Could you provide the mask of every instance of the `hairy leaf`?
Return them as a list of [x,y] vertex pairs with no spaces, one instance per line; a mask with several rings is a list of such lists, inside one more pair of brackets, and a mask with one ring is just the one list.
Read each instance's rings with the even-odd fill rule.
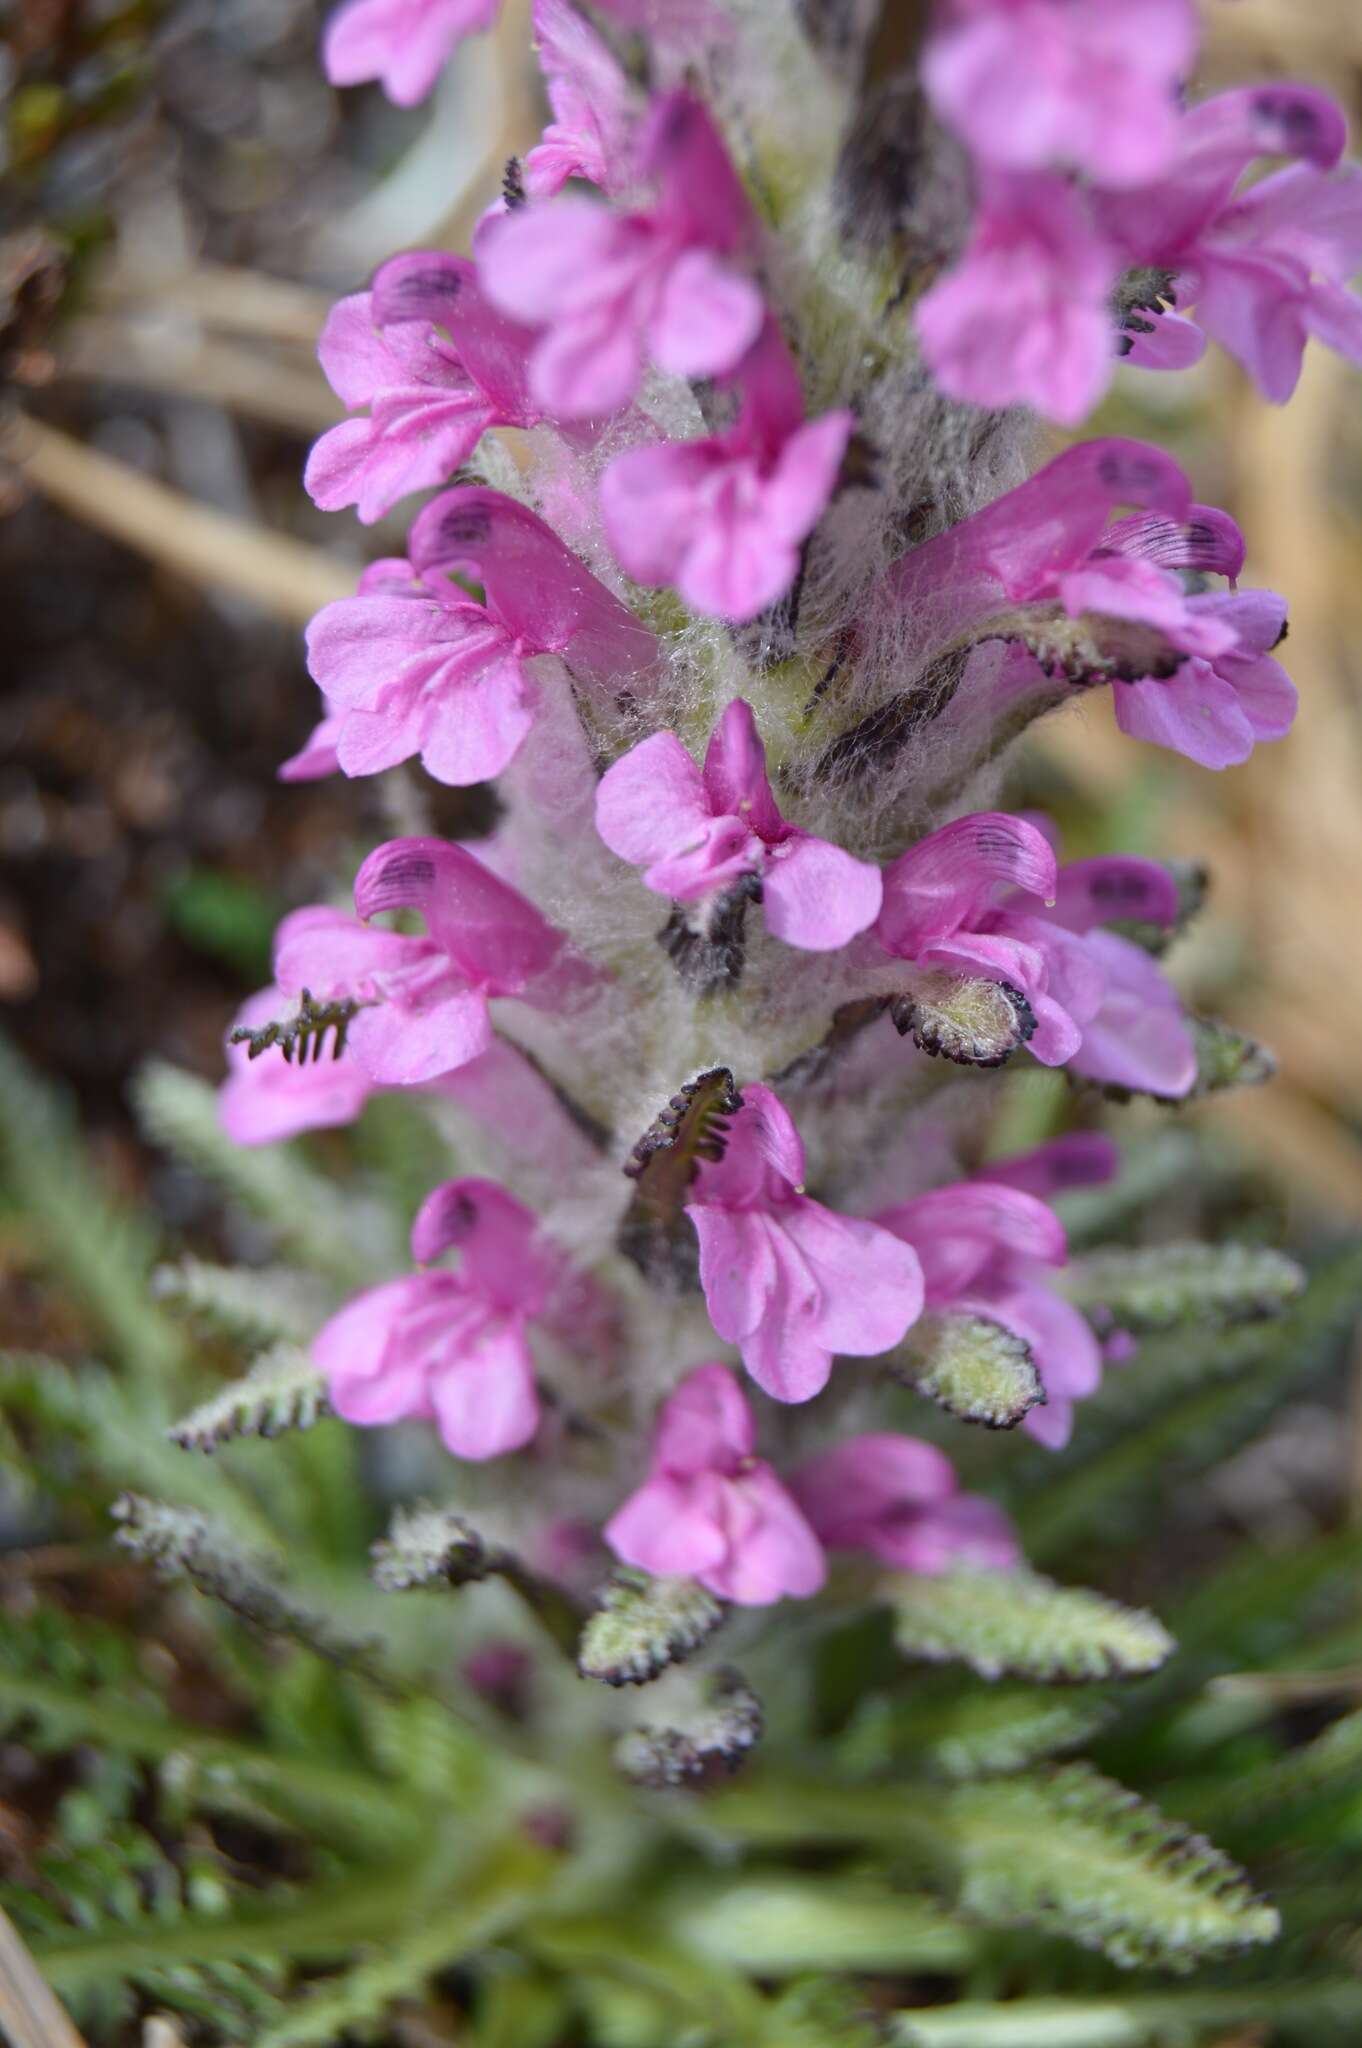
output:
[[739,1672],[727,1666],[712,1675],[703,1689],[696,1710],[686,1716],[681,1726],[640,1726],[627,1732],[615,1747],[615,1762],[623,1774],[637,1783],[659,1788],[676,1786],[735,1771],[762,1737],[765,1718],[760,1698]]
[[[1346,2048],[1362,2025],[1362,1980],[1344,1978],[1243,1983],[1235,1987],[1107,1995],[1021,1998],[997,2004],[975,2001],[899,2014],[894,2040],[903,2048],[1165,2048],[1165,2044],[1255,2041],[1262,2026],[1291,2021],[1292,2037],[1317,2048],[1326,2040]],[[1253,2030],[1246,2038],[1234,2030],[1245,2026]]]
[[891,1018],[901,1035],[910,1035],[920,1051],[958,1064],[992,1068],[1003,1066],[1034,1035],[1037,1020],[1024,994],[1010,984],[982,979],[964,979],[943,971],[919,975],[909,993],[899,996],[890,1005]]
[[242,1343],[263,1344],[284,1340],[302,1345],[310,1339],[335,1303],[333,1294],[312,1276],[284,1267],[225,1267],[188,1255],[174,1264],[160,1265],[151,1276],[154,1297],[188,1313],[211,1328]]
[[220,1443],[242,1436],[274,1437],[292,1429],[308,1429],[330,1411],[327,1384],[307,1353],[288,1343],[277,1344],[254,1362],[244,1378],[232,1383],[173,1426],[168,1435],[179,1447],[211,1453]]
[[998,1322],[971,1312],[949,1310],[921,1316],[892,1357],[891,1370],[958,1418],[996,1429],[1014,1428],[1031,1408],[1045,1401],[1044,1390],[1028,1344]]
[[1178,1325],[1255,1320],[1278,1314],[1303,1292],[1306,1275],[1295,1261],[1273,1249],[1236,1243],[1213,1245],[1192,1242],[1137,1249],[1109,1249],[1075,1260],[1060,1277],[1064,1290],[1100,1329],[1120,1327],[1139,1332],[1166,1330]]
[[600,1606],[582,1631],[577,1664],[582,1675],[615,1687],[647,1684],[669,1666],[688,1659],[714,1632],[725,1617],[722,1603],[692,1579],[653,1579],[641,1572],[626,1568],[619,1570],[598,1595]]
[[965,1787],[950,1795],[949,1816],[958,1844],[960,1863],[959,1901],[963,1909],[986,1923],[1028,1925],[1097,1948],[1122,1967],[1151,1966],[1180,1969],[1274,1939],[1280,1924],[1276,1908],[1255,1894],[1244,1874],[1208,1841],[1084,1764],[1071,1764],[1041,1775]]
[[134,1555],[153,1563],[163,1578],[185,1578],[200,1592],[216,1600],[263,1633],[287,1637],[325,1659],[384,1683],[372,1662],[375,1644],[346,1638],[336,1631],[328,1618],[309,1612],[281,1590],[282,1566],[277,1558],[251,1556],[241,1549],[233,1537],[196,1511],[125,1493],[111,1510],[118,1524],[117,1541]]
[[963,1661],[988,1679],[1006,1674],[1044,1681],[1089,1681],[1138,1675],[1158,1669],[1175,1646],[1161,1624],[1147,1612],[1127,1608],[1089,1590],[1063,1587],[1023,1567],[1005,1571],[961,1567],[939,1575],[896,1575],[884,1583],[894,1612],[896,1645],[904,1655],[936,1662]]
[[385,1262],[401,1263],[402,1248],[387,1219],[362,1200],[343,1198],[332,1182],[306,1165],[295,1148],[286,1146],[242,1147],[230,1141],[218,1121],[216,1093],[208,1083],[165,1063],[153,1060],[139,1072],[132,1092],[146,1135],[216,1182],[267,1225],[277,1239],[304,1264],[340,1282],[347,1290],[383,1272]]

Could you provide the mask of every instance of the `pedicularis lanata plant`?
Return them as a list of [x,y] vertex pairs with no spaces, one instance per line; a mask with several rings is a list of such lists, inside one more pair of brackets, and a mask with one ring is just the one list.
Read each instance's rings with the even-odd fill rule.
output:
[[[535,0],[534,40],[554,118],[461,254],[406,250],[332,311],[320,359],[348,415],[315,445],[305,479],[316,504],[370,523],[411,506],[406,554],[376,561],[306,636],[325,715],[284,776],[407,777],[394,801],[419,828],[423,786],[493,787],[492,828],[468,844],[415,829],[366,853],[349,904],[295,909],[278,930],[274,982],[240,1016],[219,1109],[236,1165],[170,1075],[148,1084],[151,1119],[255,1197],[332,1290],[182,1267],[168,1291],[284,1340],[176,1429],[190,1447],[337,1415],[363,1436],[368,1488],[398,1505],[374,1569],[383,1589],[504,1581],[459,1603],[394,1602],[436,1666],[480,1612],[463,1666],[467,1768],[417,1782],[411,1842],[345,1939],[376,1955],[265,2038],[320,2041],[453,1958],[469,1965],[479,2042],[722,2042],[1123,2043],[1220,2039],[1227,2023],[1357,2016],[1351,1978],[1297,1993],[1239,1972],[1124,1996],[1040,1936],[1102,1950],[1115,1966],[1187,1969],[1275,1939],[1279,1911],[1219,1849],[1087,1764],[1045,1760],[1088,1741],[1115,1706],[1162,1727],[1175,1813],[1236,1821],[1232,1795],[1194,1796],[1209,1748],[1261,1723],[1168,1718],[1175,1643],[1154,1615],[1067,1583],[1136,1470],[1171,1469],[1220,1411],[1207,1348],[1252,1416],[1251,1376],[1330,1319],[1289,1259],[1254,1242],[1092,1246],[1140,1203],[1094,1116],[1104,1096],[1174,1104],[1269,1073],[1263,1049],[1186,1009],[1162,961],[1201,893],[1197,875],[1132,854],[1068,860],[1047,817],[1004,807],[1011,752],[1037,720],[1106,688],[1128,739],[1226,770],[1292,724],[1282,597],[1239,585],[1245,538],[1165,451],[1111,436],[1056,449],[1041,422],[1080,423],[1119,362],[1177,372],[1215,341],[1277,402],[1289,397],[1310,339],[1362,361],[1362,189],[1335,105],[1279,80],[1200,98],[1192,0],[731,0]],[[204,1518],[135,1496],[120,1507],[127,1542],[372,1685],[371,1653],[303,1612]],[[464,35],[493,27],[497,0],[350,0],[326,34],[328,76],[419,101]],[[426,1170],[406,1251],[270,1146],[357,1117],[373,1095],[404,1095],[407,1180]],[[1075,1084],[1060,1136],[1009,1157],[998,1126],[1004,1076],[1039,1064]],[[1286,1312],[1285,1337],[1205,1331]],[[1098,1464],[1078,1464],[1091,1399]],[[1075,1258],[1060,1213],[1088,1221]]]

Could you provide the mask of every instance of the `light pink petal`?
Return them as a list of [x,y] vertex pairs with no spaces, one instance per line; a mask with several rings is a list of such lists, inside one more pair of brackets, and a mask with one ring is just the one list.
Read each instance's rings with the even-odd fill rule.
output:
[[348,85],[380,79],[389,97],[399,106],[413,106],[426,97],[458,40],[472,31],[492,25],[500,0],[352,0],[328,21],[323,44],[323,60],[327,77],[333,85]]
[[768,930],[787,944],[813,951],[835,950],[875,922],[882,905],[882,876],[877,866],[858,860],[841,849],[809,835],[795,833],[772,851],[763,882],[763,913]]
[[369,931],[345,912],[325,906],[309,906],[286,915],[276,931],[274,947],[275,978],[286,996],[296,999],[305,986],[322,1001],[351,996],[366,998],[376,994],[378,976],[389,974],[433,955],[425,941],[397,933]]
[[1149,331],[1132,331],[1129,335],[1131,345],[1123,360],[1136,367],[1156,371],[1177,371],[1193,367],[1205,355],[1207,335],[1193,320],[1172,311],[1141,311],[1138,317],[1151,323]]
[[616,215],[593,200],[568,195],[548,205],[530,205],[507,214],[482,238],[478,253],[479,279],[489,300],[505,314],[530,327],[540,326],[557,318],[566,303],[572,303],[584,282],[620,260],[622,251],[630,246],[627,231]]
[[785,1597],[806,1598],[817,1592],[826,1580],[826,1566],[820,1543],[798,1507],[769,1465],[759,1460],[740,1479],[729,1482],[727,1493],[742,1495],[741,1533],[734,1515],[728,1557],[701,1575],[704,1583],[720,1597],[745,1606],[765,1606]]
[[329,712],[315,727],[301,749],[282,763],[276,772],[279,781],[291,782],[320,779],[338,770],[337,744],[344,721],[343,714]]
[[721,1519],[722,1483],[712,1478],[697,1484],[694,1479],[681,1480],[666,1474],[655,1474],[623,1503],[603,1528],[603,1539],[622,1562],[657,1576],[698,1576],[721,1564],[727,1554],[728,1540]]
[[413,1221],[410,1241],[413,1261],[428,1265],[451,1247],[460,1249],[463,1282],[500,1307],[537,1314],[542,1306],[550,1276],[551,1262],[535,1244],[539,1219],[499,1184],[480,1178],[464,1178],[441,1184],[428,1195]]
[[758,288],[706,249],[696,248],[684,252],[669,269],[650,327],[651,351],[660,368],[686,378],[714,377],[732,369],[751,348],[761,329],[765,310]]
[[1128,736],[1170,749],[1207,768],[1224,769],[1249,759],[1255,743],[1255,732],[1232,681],[1204,660],[1184,661],[1174,676],[1166,680],[1149,679],[1135,684],[1116,682],[1113,686],[1117,724]]
[[700,769],[674,732],[658,732],[647,738],[611,766],[598,784],[596,798],[596,828],[603,842],[617,856],[636,865],[654,862],[704,841],[713,819],[713,809],[706,796]]
[[403,1315],[421,1299],[422,1287],[420,1276],[406,1276],[360,1293],[329,1319],[314,1337],[310,1351],[315,1364],[331,1381],[373,1380],[384,1370],[389,1342]]
[[424,509],[413,525],[410,540],[413,561],[422,575],[467,573],[484,587],[489,615],[528,650],[564,652],[575,672],[599,673],[612,683],[650,673],[657,660],[657,641],[534,513],[493,489],[465,485],[441,494]]
[[915,1250],[867,1219],[840,1215],[805,1197],[782,1211],[779,1219],[782,1238],[794,1245],[816,1288],[817,1304],[809,1312],[810,1326],[831,1352],[873,1357],[897,1344],[922,1311],[924,1294],[922,1272]]
[[1311,288],[1305,307],[1306,324],[1314,337],[1355,365],[1362,364],[1362,302],[1355,293],[1332,283],[1316,283]]
[[741,1343],[755,1332],[766,1315],[777,1281],[774,1228],[765,1216],[692,1203],[686,1211],[695,1228],[699,1245],[701,1283],[712,1323],[718,1335],[731,1343]]
[[361,292],[342,298],[332,308],[324,322],[317,346],[321,366],[335,393],[349,409],[368,405],[375,391],[394,381],[395,364],[390,348],[378,330],[371,292]]
[[1084,442],[1057,457],[1030,478],[965,521],[903,557],[889,573],[889,588],[900,604],[940,605],[943,593],[960,592],[958,624],[996,608],[999,594],[1024,602],[1050,587],[1055,577],[1083,561],[1100,541],[1110,513],[1122,504],[1156,510],[1179,522],[1187,517],[1193,498],[1187,478],[1175,461],[1158,448],[1133,440],[1110,437]]
[[706,1470],[732,1472],[751,1455],[755,1442],[755,1428],[750,1408],[731,1370],[713,1362],[693,1370],[662,1406],[653,1447],[653,1462],[657,1468],[679,1476],[692,1476]]
[[[929,1574],[944,1572],[961,1563],[987,1569],[1005,1569],[1019,1562],[1022,1553],[1016,1533],[1004,1510],[980,1495],[959,1495],[931,1506],[901,1526],[884,1528],[870,1547],[882,1560],[897,1569]],[[1024,1422],[1045,1410],[1032,1408]]]
[[696,523],[703,515],[697,493],[716,463],[716,443],[701,442],[676,445],[664,444],[629,449],[608,464],[600,484],[600,504],[612,550],[626,574],[652,588],[674,582],[693,537]]
[[422,763],[432,778],[449,786],[463,787],[494,779],[509,765],[535,722],[536,692],[519,659],[509,656],[481,667],[432,710],[421,752]]
[[737,1207],[772,1206],[803,1182],[805,1167],[804,1149],[793,1120],[775,1093],[763,1084],[750,1083],[742,1089],[743,1108],[729,1121],[729,1135],[724,1156],[719,1162],[703,1162],[695,1183],[695,1200]]
[[480,1462],[522,1448],[537,1433],[540,1411],[532,1360],[521,1320],[516,1317],[488,1318],[452,1364],[432,1375],[430,1397],[444,1445],[455,1456]]
[[1037,1196],[986,1176],[974,1180],[939,1188],[882,1213],[876,1221],[917,1249],[927,1280],[930,1300],[937,1306],[964,1291],[986,1261],[1004,1252],[1049,1264],[1062,1264],[1067,1256],[1066,1234],[1056,1214]]
[[1089,934],[1085,942],[1107,975],[1108,992],[1096,1017],[1084,1027],[1083,1045],[1070,1063],[1075,1071],[1102,1082],[1174,1098],[1185,1096],[1195,1082],[1197,1067],[1195,1047],[1176,996],[1157,965],[1141,948],[1099,929]]

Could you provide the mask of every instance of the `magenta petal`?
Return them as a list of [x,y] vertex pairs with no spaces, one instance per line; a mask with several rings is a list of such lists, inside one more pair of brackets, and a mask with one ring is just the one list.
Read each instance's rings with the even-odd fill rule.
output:
[[1246,761],[1254,749],[1255,733],[1232,682],[1206,661],[1185,661],[1171,679],[1113,684],[1116,719],[1121,730],[1132,737],[1170,749],[1207,768],[1220,770]]
[[[885,1528],[869,1547],[885,1562],[898,1569],[935,1575],[963,1563],[984,1569],[1005,1569],[1019,1562],[1022,1553],[1016,1533],[1003,1510],[982,1496],[958,1495],[932,1506],[898,1528]],[[1026,1419],[1045,1411],[1033,1408]]]
[[743,815],[757,834],[772,840],[785,829],[768,781],[765,751],[750,704],[739,698],[730,703],[714,727],[706,753],[702,779],[707,799],[715,814]]
[[410,1241],[413,1260],[425,1265],[455,1246],[462,1252],[462,1278],[481,1295],[505,1308],[521,1308],[528,1314],[540,1313],[551,1276],[552,1262],[535,1244],[539,1223],[533,1212],[495,1182],[475,1177],[445,1182],[428,1195],[413,1222]]
[[934,1446],[909,1436],[881,1433],[850,1438],[804,1463],[790,1480],[793,1493],[823,1542],[833,1548],[861,1548],[876,1523],[903,1510],[950,1498],[956,1484],[949,1458]]
[[1172,873],[1161,864],[1135,856],[1099,856],[1065,865],[1060,871],[1049,918],[1073,932],[1082,933],[1099,924],[1122,919],[1132,919],[1168,926],[1176,922],[1179,912],[1179,895]]
[[1043,1199],[1072,1188],[1102,1184],[1115,1178],[1120,1169],[1120,1155],[1115,1143],[1103,1133],[1083,1131],[1066,1134],[1026,1153],[988,1164],[979,1177],[1018,1188]]
[[1026,820],[999,813],[977,813],[948,824],[911,847],[883,872],[883,907],[875,930],[889,952],[910,959],[938,938],[951,936],[975,921],[991,901],[999,885],[1006,884],[1045,899],[1052,896],[1058,871],[1054,853],[1043,833]]
[[465,848],[444,840],[423,837],[391,841],[376,849],[362,864],[355,881],[356,910],[366,920],[384,911],[415,908],[425,916],[433,938],[470,979],[483,982],[493,994],[517,993],[554,966],[563,949],[563,938],[528,900],[497,876]]

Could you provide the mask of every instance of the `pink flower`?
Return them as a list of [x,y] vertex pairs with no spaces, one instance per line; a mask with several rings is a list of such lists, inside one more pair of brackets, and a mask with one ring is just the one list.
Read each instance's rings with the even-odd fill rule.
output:
[[713,377],[732,369],[755,341],[764,316],[760,293],[729,261],[752,235],[748,204],[709,116],[699,102],[681,91],[655,104],[642,143],[642,170],[659,182],[659,200],[650,212],[619,215],[590,201],[573,197],[518,209],[489,225],[480,249],[480,273],[488,298],[512,319],[543,331],[529,359],[530,390],[544,410],[563,420],[609,415],[624,405],[637,389],[646,353],[662,369],[683,377]]
[[1081,1313],[1049,1286],[1048,1271],[1067,1262],[1067,1243],[1062,1224],[1040,1195],[1110,1177],[1117,1170],[1113,1146],[1097,1135],[1080,1134],[984,1171],[972,1181],[934,1190],[880,1214],[877,1221],[916,1249],[923,1268],[927,1310],[958,1309],[1001,1324],[1028,1345],[1045,1390],[1045,1404],[1029,1410],[1021,1426],[1050,1448],[1061,1448],[1071,1435],[1073,1403],[1093,1392],[1101,1381],[1102,1347]]
[[822,1543],[831,1549],[864,1550],[897,1570],[935,1575],[957,1564],[1006,1569],[1020,1559],[1018,1542],[1005,1513],[983,1497],[960,1493],[951,1463],[940,1449],[905,1435],[871,1434],[847,1440],[803,1464],[791,1478],[791,1490]]
[[523,159],[524,191],[533,199],[553,197],[569,179],[581,179],[609,191],[628,169],[629,135],[633,112],[633,87],[605,43],[569,0],[534,0],[534,35],[553,119],[540,141]]
[[[229,1036],[225,1050],[229,1073],[218,1094],[218,1114],[222,1127],[236,1145],[257,1146],[292,1137],[308,1130],[348,1125],[358,1116],[376,1084],[352,1058],[333,1058],[329,1039],[322,1059],[285,1061],[281,1052],[272,1048],[251,1061],[246,1043],[233,1044]],[[233,1028],[256,1029],[294,1013],[297,1001],[278,987],[266,987],[248,998],[233,1020]]]
[[945,0],[923,56],[923,79],[933,104],[983,162],[1011,169],[1034,169],[1056,162],[1078,167],[1100,185],[1124,186],[1143,182],[1163,169],[1174,147],[1177,87],[1194,62],[1197,45],[1196,14],[1189,0],[1006,0]]
[[464,1459],[483,1460],[520,1448],[534,1436],[540,1416],[528,1332],[530,1322],[549,1317],[562,1276],[562,1261],[538,1242],[536,1218],[506,1191],[488,1180],[466,1179],[442,1184],[426,1199],[411,1228],[412,1259],[424,1265],[456,1245],[462,1252],[460,1271],[421,1271],[361,1293],[322,1327],[311,1348],[314,1361],[327,1378],[333,1407],[345,1420],[368,1427],[412,1419],[435,1420],[446,1448]]
[[673,732],[656,732],[608,769],[597,789],[596,820],[601,839],[620,858],[645,866],[646,887],[684,904],[714,898],[751,876],[759,879],[767,928],[786,943],[813,951],[837,949],[875,920],[882,899],[880,870],[787,823],[777,809],[765,768],[765,755],[750,706],[741,699],[732,702],[713,731],[702,772]]
[[[461,847],[436,839],[410,838],[386,843],[365,859],[354,883],[357,918],[317,905],[286,916],[276,938],[275,974],[281,990],[296,1001],[305,987],[320,1001],[352,999],[363,1005],[348,1026],[345,1058],[372,1084],[411,1086],[426,1083],[480,1057],[493,1043],[488,998],[518,995],[547,1005],[560,1001],[577,964],[565,955],[564,941],[532,905]],[[369,917],[399,908],[420,910],[429,927],[425,936],[366,928]]]
[[[1296,386],[1306,341],[1312,335],[1354,362],[1362,362],[1362,304],[1345,286],[1362,265],[1362,168],[1336,169],[1346,143],[1345,116],[1327,96],[1306,87],[1273,84],[1223,93],[1193,108],[1181,121],[1178,155],[1164,177],[1135,191],[1098,196],[1097,224],[1129,264],[1171,274],[1175,313],[1152,312],[1135,331],[1129,360],[1147,367],[1178,367],[1186,354],[1181,316],[1194,307],[1197,324],[1240,360],[1270,400],[1284,402]],[[1262,155],[1284,155],[1299,161],[1237,193],[1242,175]]]
[[953,397],[991,407],[1025,404],[1060,424],[1074,425],[1090,411],[1109,381],[1115,348],[1110,302],[1119,267],[1113,251],[1093,227],[1082,196],[1063,178],[1046,172],[993,172],[981,179],[979,203],[971,239],[959,263],[920,300],[916,318],[924,356],[940,388]]
[[[494,777],[510,763],[535,719],[536,686],[525,664],[536,654],[559,653],[585,681],[602,671],[613,679],[642,674],[656,658],[655,641],[534,514],[493,490],[467,486],[444,493],[425,507],[411,530],[412,562],[382,561],[364,571],[357,596],[327,604],[312,621],[307,635],[309,669],[340,722],[336,743],[339,765],[348,775],[372,774],[417,754],[434,778],[459,787]],[[481,604],[448,579],[452,572],[464,573],[484,588]]]
[[276,772],[279,781],[298,782],[321,779],[338,772],[338,746],[345,714],[331,711],[328,706],[326,714],[313,729],[301,749],[282,763]]
[[396,105],[413,106],[426,97],[454,48],[466,35],[493,26],[501,0],[351,0],[329,19],[323,41],[323,66],[332,85],[347,86],[376,79]]
[[371,289],[343,299],[333,308],[322,331],[318,353],[328,380],[352,413],[367,406],[367,414],[345,420],[325,433],[312,449],[304,477],[316,505],[330,511],[354,504],[363,523],[373,523],[407,494],[443,484],[473,452],[487,427],[533,425],[539,416],[525,389],[524,352],[529,337],[493,310],[481,293],[473,263],[442,251],[415,251],[392,259],[378,270]]
[[722,1160],[701,1162],[687,1210],[699,1239],[701,1280],[714,1330],[739,1348],[747,1370],[773,1398],[791,1403],[809,1400],[828,1382],[834,1353],[875,1356],[896,1345],[922,1309],[922,1275],[915,1253],[871,1222],[834,1213],[803,1194],[804,1150],[789,1114],[769,1088],[754,1083],[743,1089],[743,1107],[732,1120]]
[[812,1530],[769,1464],[754,1456],[755,1431],[751,1410],[730,1372],[717,1362],[694,1369],[663,1405],[655,1433],[649,1477],[605,1525],[604,1538],[621,1561],[658,1576],[691,1576],[720,1597],[741,1605],[768,1605],[784,1597],[805,1598],[821,1589],[826,1574],[822,1551]]
[[1176,891],[1166,870],[1151,862],[1125,857],[1098,858],[1058,870],[1049,842],[1034,824],[1006,814],[981,813],[954,821],[907,850],[884,872],[884,903],[875,933],[887,952],[922,968],[1000,983],[1025,1005],[1026,1041],[1035,1058],[1105,1083],[1175,1097],[1188,1093],[1197,1072],[1194,1046],[1176,997],[1156,965],[1137,945],[1098,928],[1105,918],[1132,917],[1170,924],[1177,914]]
[[[960,633],[1005,611],[1057,607],[1067,616],[1133,622],[1155,628],[1166,649],[1189,657],[1172,672],[1113,682],[1118,721],[1125,730],[1217,768],[1248,758],[1256,741],[1281,737],[1294,719],[1295,691],[1270,652],[1285,631],[1285,602],[1270,592],[1188,594],[1184,578],[1236,577],[1244,562],[1244,538],[1232,518],[1216,508],[1192,503],[1186,477],[1169,459],[1134,442],[1097,441],[1069,450],[1016,489],[905,557],[890,571],[889,586],[903,607],[939,607],[947,631]],[[1009,690],[1039,677],[1039,666],[1019,651],[1003,672],[1001,687]],[[1142,503],[1148,509],[1107,525],[1110,510],[1122,500]]]
[[1211,656],[1197,656],[1182,663],[1171,678],[1113,683],[1117,724],[1129,735],[1171,749],[1208,768],[1221,769],[1247,761],[1257,743],[1283,738],[1294,722],[1298,696],[1286,672],[1270,653],[1285,637],[1286,600],[1269,590],[1198,595],[1188,600],[1188,611],[1235,633],[1234,643]]
[[904,555],[888,572],[888,590],[903,609],[925,609],[940,617],[942,637],[982,621],[1008,606],[1056,600],[1065,593],[1060,579],[1085,568],[1104,540],[1111,515],[1119,505],[1133,505],[1180,524],[1192,510],[1192,491],[1183,470],[1161,450],[1137,441],[1111,437],[1081,443],[1056,457],[1019,486],[984,506],[980,511]]
[[627,573],[646,586],[673,583],[692,610],[736,621],[751,619],[782,597],[796,578],[801,548],[832,496],[854,422],[849,410],[837,410],[805,424],[798,372],[775,322],[768,317],[756,343],[731,375],[744,394],[736,425],[722,434],[691,441],[633,448],[615,459],[601,481],[601,505],[612,549]]

